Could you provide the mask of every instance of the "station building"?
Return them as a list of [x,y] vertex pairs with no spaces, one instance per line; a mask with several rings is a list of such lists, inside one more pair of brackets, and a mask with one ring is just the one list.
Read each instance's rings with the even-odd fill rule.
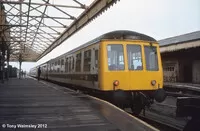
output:
[[190,33],[165,39],[159,41],[160,46],[160,50],[162,58],[164,77],[164,82],[171,82],[196,83],[200,84],[200,31]]

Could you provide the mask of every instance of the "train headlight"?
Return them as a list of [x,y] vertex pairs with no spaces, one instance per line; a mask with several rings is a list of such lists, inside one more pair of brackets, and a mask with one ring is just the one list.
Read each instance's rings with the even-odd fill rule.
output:
[[151,83],[152,86],[155,86],[156,84],[156,80],[152,80]]
[[117,80],[116,79],[113,83],[114,86],[118,86],[119,85],[119,81]]

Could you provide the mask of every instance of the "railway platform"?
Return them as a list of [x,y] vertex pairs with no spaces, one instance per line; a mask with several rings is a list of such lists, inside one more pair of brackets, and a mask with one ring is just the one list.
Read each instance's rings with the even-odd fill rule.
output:
[[135,117],[128,114],[124,111],[106,102],[81,93],[76,92],[67,88],[43,81],[38,81],[32,78],[21,79],[13,78],[3,84],[0,84],[0,130],[3,131],[23,130],[56,131],[111,131],[128,131],[132,130],[137,131],[153,131],[158,130],[151,126]]

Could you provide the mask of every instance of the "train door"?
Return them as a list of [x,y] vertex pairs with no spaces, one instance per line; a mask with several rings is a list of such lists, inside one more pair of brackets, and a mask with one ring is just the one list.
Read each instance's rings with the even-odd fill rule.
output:
[[129,82],[130,80],[129,87],[130,85],[129,89],[132,90],[140,90],[140,88],[144,88],[142,86],[146,80],[145,79],[145,75],[143,69],[144,69],[143,65],[144,67],[144,62],[142,58],[143,58],[142,55],[142,46],[138,44],[127,44],[127,58],[128,62],[129,78]]
[[99,75],[98,71],[99,63],[99,44],[96,44],[92,47],[91,52],[91,70],[90,70],[92,77],[92,82],[93,88],[98,89],[99,89],[98,81]]
[[94,46],[92,50],[92,54],[91,67],[92,67],[91,72],[93,74],[98,74],[98,70],[99,58],[99,44],[98,44],[94,45]]

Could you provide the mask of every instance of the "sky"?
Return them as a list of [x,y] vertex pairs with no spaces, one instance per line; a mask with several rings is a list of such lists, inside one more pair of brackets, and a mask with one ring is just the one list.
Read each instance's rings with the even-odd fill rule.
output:
[[[129,30],[134,31],[148,35],[156,39],[156,40],[160,40],[166,38],[184,34],[196,31],[200,31],[200,0],[120,0],[115,5],[111,7],[106,11],[79,31],[48,54],[37,62],[35,63],[30,62],[26,62],[22,63],[22,69],[27,71],[31,68],[67,52],[105,33],[116,30]],[[19,67],[19,63],[13,62],[10,64],[16,67]]]

